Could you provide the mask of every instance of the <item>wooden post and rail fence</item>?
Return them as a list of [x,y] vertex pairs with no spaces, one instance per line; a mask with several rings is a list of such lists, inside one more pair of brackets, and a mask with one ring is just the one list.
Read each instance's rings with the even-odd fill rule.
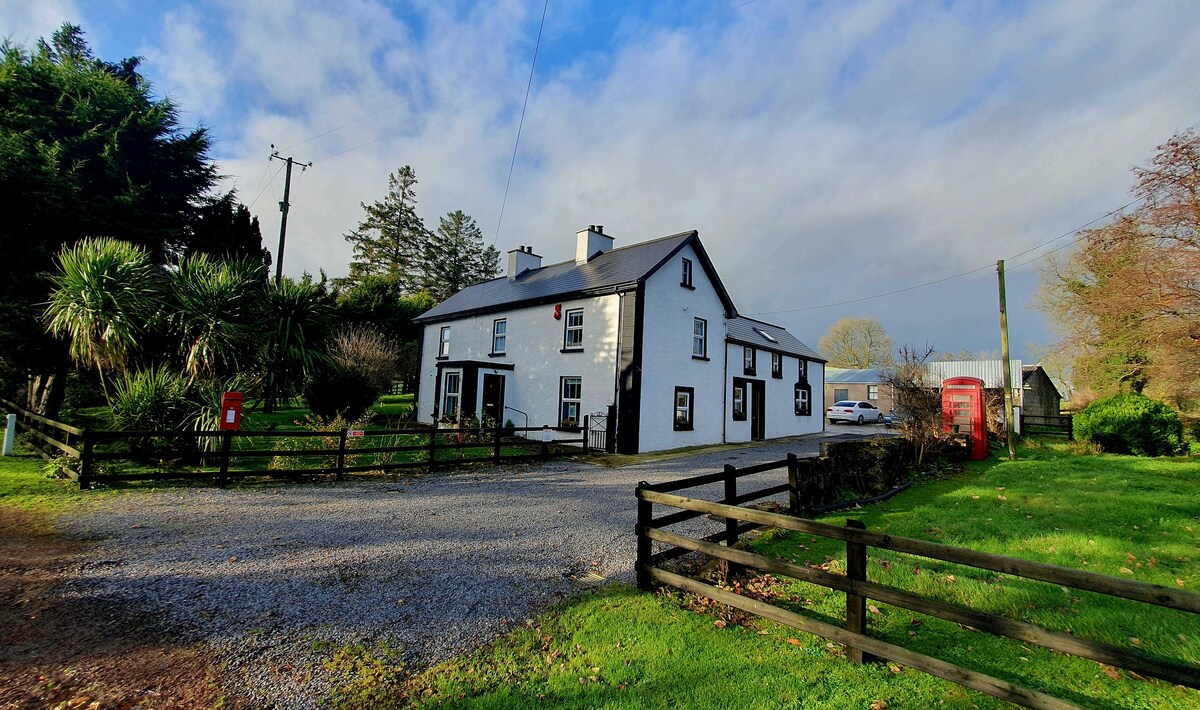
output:
[[[319,431],[297,430],[240,430],[104,431],[78,428],[34,414],[1,397],[0,407],[17,415],[18,429],[29,434],[34,449],[47,460],[65,456],[63,471],[84,488],[96,483],[137,480],[211,479],[223,486],[231,479],[258,476],[286,477],[308,475],[332,475],[339,481],[348,473],[480,463],[495,463],[589,453],[588,421],[586,416],[582,427],[506,427],[461,429],[409,428]],[[103,470],[104,461],[136,461],[140,455],[130,450],[129,443],[154,440],[188,441],[190,454],[201,465],[182,468],[117,472]],[[264,458],[287,460],[321,460],[317,465],[270,469],[238,467],[237,461]],[[284,449],[273,443],[283,440],[294,447],[298,441],[313,440],[315,445]],[[384,439],[383,445],[359,446],[358,442],[367,442]],[[548,442],[543,439],[548,430],[554,438]],[[208,442],[207,450],[201,451],[200,442]],[[374,459],[368,463],[357,463],[368,457]]]
[[[925,597],[868,580],[867,563],[869,549],[887,550],[1082,590],[1159,607],[1200,615],[1200,594],[1122,578],[868,530],[862,522],[848,519],[844,527],[801,517],[813,513],[805,504],[794,455],[785,460],[739,469],[727,465],[723,471],[652,485],[642,481],[637,488],[637,585],[648,592],[656,583],[680,589],[824,638],[846,646],[848,660],[859,663],[879,659],[891,660],[1025,707],[1054,709],[1078,707],[1069,702],[869,636],[866,600],[874,600],[976,629],[1200,690],[1200,667],[1047,629],[1026,622]],[[725,564],[791,578],[846,593],[845,629],[666,569],[662,563],[689,553],[701,553]],[[735,548],[742,533],[757,528],[774,528],[842,541],[847,552],[845,576]],[[705,537],[690,537],[663,528],[704,516],[725,520],[723,530]],[[739,494],[737,482],[747,476],[787,468],[789,482]],[[744,502],[787,493],[789,515],[739,506]],[[716,502],[677,494],[678,490],[723,484],[725,497]],[[655,518],[655,505],[670,511]]]

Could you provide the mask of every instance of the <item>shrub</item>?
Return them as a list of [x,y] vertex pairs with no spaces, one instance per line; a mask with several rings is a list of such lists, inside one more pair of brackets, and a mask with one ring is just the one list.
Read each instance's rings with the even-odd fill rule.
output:
[[[154,431],[184,430],[194,417],[195,407],[189,400],[187,381],[183,376],[164,366],[133,372],[116,381],[110,400],[111,409],[116,427],[123,430]],[[129,440],[130,448],[135,454],[159,458],[177,455],[189,448],[190,438],[178,437],[147,437]]]
[[1074,433],[1076,438],[1093,441],[1109,453],[1152,456],[1171,455],[1180,449],[1183,439],[1183,428],[1179,415],[1164,403],[1135,393],[1115,395],[1095,401],[1074,418]]
[[324,419],[331,420],[339,416],[347,420],[358,420],[375,402],[380,392],[365,375],[355,370],[340,366],[335,366],[324,369],[306,380],[303,389],[303,396],[308,407],[316,415]]
[[390,391],[393,382],[399,374],[399,361],[400,351],[394,341],[378,330],[367,326],[357,326],[341,329],[334,338],[329,349],[329,356],[341,367],[355,371],[367,379],[379,393]]

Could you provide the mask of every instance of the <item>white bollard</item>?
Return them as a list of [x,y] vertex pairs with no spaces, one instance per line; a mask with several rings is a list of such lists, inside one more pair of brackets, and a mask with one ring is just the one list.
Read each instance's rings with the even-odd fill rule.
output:
[[13,452],[13,447],[16,430],[16,414],[8,414],[7,419],[6,432],[3,447],[3,456],[11,456]]

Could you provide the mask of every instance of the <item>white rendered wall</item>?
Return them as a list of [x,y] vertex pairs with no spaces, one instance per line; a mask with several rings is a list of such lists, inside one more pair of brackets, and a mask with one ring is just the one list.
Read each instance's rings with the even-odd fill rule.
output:
[[[598,297],[561,302],[562,319],[554,319],[554,303],[487,314],[426,325],[423,332],[420,378],[419,422],[432,422],[435,402],[438,351],[441,328],[448,325],[451,329],[449,361],[471,360],[480,363],[479,385],[473,407],[464,402],[463,407],[481,411],[483,374],[490,372],[506,375],[505,405],[529,413],[528,426],[558,425],[560,377],[577,376],[581,378],[581,414],[603,411],[614,402],[617,354],[618,295]],[[562,353],[567,310],[584,309],[583,351]],[[502,356],[490,358],[493,322],[500,317],[507,320],[506,353]],[[525,426],[524,416],[508,410],[504,416],[518,426]],[[487,370],[487,363],[515,365],[512,370]]]
[[794,388],[799,379],[799,358],[791,355],[783,355],[783,379],[771,377],[771,353],[762,349],[756,349],[756,376],[750,377],[743,375],[743,345],[739,343],[726,343],[726,349],[729,365],[726,397],[729,403],[726,409],[726,440],[731,443],[751,441],[752,387],[746,386],[746,420],[735,421],[732,416],[732,391],[734,377],[763,381],[765,385],[765,419],[764,436],[768,439],[822,432],[824,419],[823,363],[808,361],[808,382],[811,388],[811,416],[796,416],[794,404]]
[[[688,245],[647,280],[645,289],[639,450],[643,452],[722,442],[724,365],[723,352],[725,333],[724,307],[694,251]],[[674,431],[674,391],[676,386],[694,388],[693,431]],[[692,358],[693,325],[695,317],[707,319],[709,361]],[[692,290],[681,286],[683,257],[690,259],[693,265]]]

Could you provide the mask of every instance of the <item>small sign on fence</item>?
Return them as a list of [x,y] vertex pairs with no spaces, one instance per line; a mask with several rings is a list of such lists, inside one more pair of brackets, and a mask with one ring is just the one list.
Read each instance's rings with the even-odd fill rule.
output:
[[366,431],[362,430],[350,430],[346,433],[348,437],[363,437]]

